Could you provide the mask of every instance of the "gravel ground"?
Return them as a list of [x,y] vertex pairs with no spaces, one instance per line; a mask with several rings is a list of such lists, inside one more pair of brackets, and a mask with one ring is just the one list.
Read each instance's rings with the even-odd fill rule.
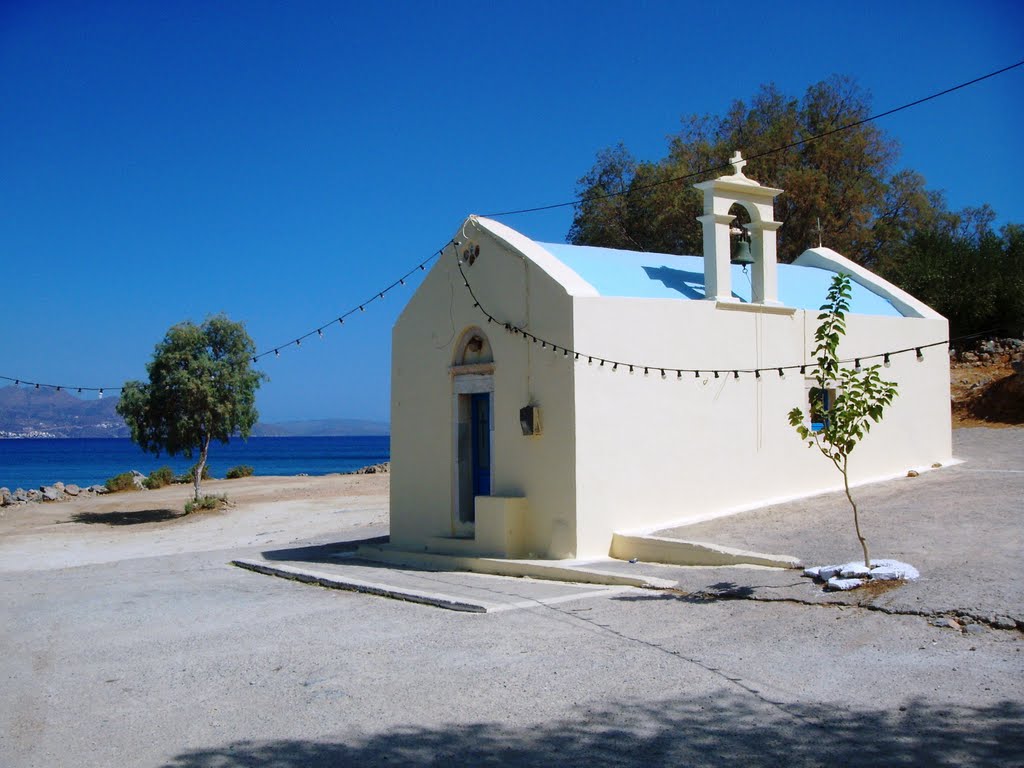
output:
[[[1024,765],[1023,634],[981,627],[977,635],[936,627],[920,616],[888,614],[855,606],[733,599],[737,595],[668,593],[620,594],[492,614],[464,614],[357,594],[309,587],[232,568],[227,561],[264,551],[228,535],[224,548],[180,552],[64,567],[8,568],[0,585],[5,616],[1,626],[0,766],[33,766],[320,767],[353,764],[431,766],[459,764],[680,766],[725,765],[810,766],[841,764],[948,766]],[[908,481],[899,504],[949,496],[978,509],[1020,494],[1013,473],[1002,473],[969,493],[983,493],[980,504],[954,480],[975,483],[970,464]],[[989,434],[957,434],[959,453],[999,447],[1010,470],[1020,455],[1020,435],[1003,429],[1009,443],[990,442]],[[856,545],[845,527],[799,554],[833,559]],[[868,526],[880,555],[898,555],[875,521]],[[946,581],[947,590],[975,590],[970,574],[984,574],[986,560],[962,579]],[[301,527],[301,517],[276,537],[289,542]],[[720,581],[731,581],[741,569],[723,569]],[[824,514],[829,499],[809,502]],[[167,536],[163,527],[137,538]]]

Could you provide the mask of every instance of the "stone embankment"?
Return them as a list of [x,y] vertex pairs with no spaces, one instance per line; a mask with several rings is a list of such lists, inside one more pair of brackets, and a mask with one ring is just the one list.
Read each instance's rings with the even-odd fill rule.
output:
[[390,462],[386,462],[367,466],[353,471],[347,474],[371,474],[390,473]]
[[[83,495],[88,496],[106,494],[110,492],[104,485],[94,485],[82,488],[77,485],[57,482],[50,485],[28,490],[17,488],[13,491],[6,487],[0,487],[0,507],[14,506],[34,502],[59,502]],[[390,463],[386,462],[360,468],[347,474],[383,474],[390,472]],[[134,486],[136,490],[146,490],[145,482],[146,476],[140,472],[132,469],[131,473]]]
[[109,493],[103,485],[94,485],[82,488],[74,484],[65,484],[61,482],[57,482],[52,485],[42,486],[38,489],[28,489],[17,488],[12,492],[8,487],[0,487],[0,507],[12,506],[34,502],[53,502],[65,500],[83,495],[97,495]]
[[1007,338],[984,340],[969,348],[957,349],[950,349],[950,355],[951,363],[964,367],[980,367],[1008,362],[1018,374],[1024,371],[1024,340]]

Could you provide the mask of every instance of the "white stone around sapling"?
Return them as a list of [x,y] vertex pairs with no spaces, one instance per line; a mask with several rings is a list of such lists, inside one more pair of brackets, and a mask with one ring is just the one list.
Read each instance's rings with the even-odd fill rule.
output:
[[920,575],[919,571],[913,566],[900,561],[889,559],[871,560],[871,568],[866,567],[860,560],[839,565],[817,566],[804,569],[803,575],[825,583],[826,589],[844,591],[856,588],[870,581],[916,580]]

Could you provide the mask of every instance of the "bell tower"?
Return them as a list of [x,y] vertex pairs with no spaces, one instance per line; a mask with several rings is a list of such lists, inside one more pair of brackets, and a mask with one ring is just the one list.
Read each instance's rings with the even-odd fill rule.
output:
[[728,212],[734,204],[739,204],[749,213],[751,221],[746,226],[751,236],[751,254],[753,258],[752,303],[778,305],[776,232],[782,223],[774,220],[774,200],[783,190],[763,186],[743,174],[746,162],[737,150],[730,159],[734,173],[694,185],[704,196],[704,215],[697,217],[702,224],[706,299],[724,302],[738,301],[732,294],[730,264],[730,225],[735,217]]

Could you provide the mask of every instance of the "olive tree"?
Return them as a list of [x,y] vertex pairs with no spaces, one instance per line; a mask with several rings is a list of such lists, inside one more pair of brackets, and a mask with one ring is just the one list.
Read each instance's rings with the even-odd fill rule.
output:
[[[865,567],[871,568],[867,544],[860,530],[858,509],[849,488],[849,457],[859,442],[870,430],[872,423],[881,421],[885,409],[897,395],[897,384],[881,378],[879,365],[864,367],[842,367],[838,354],[839,343],[846,330],[845,315],[848,310],[851,293],[850,276],[840,273],[834,277],[818,318],[820,322],[815,334],[815,386],[811,392],[811,412],[821,417],[820,428],[808,425],[800,408],[793,408],[789,414],[789,422],[809,447],[815,447],[833,464],[843,477],[845,494],[852,508],[856,535],[862,547]],[[836,394],[828,401],[829,391]]]
[[255,405],[255,392],[266,377],[251,367],[255,345],[242,325],[220,315],[208,319],[200,326],[187,321],[173,326],[155,347],[152,360],[146,365],[149,382],[127,381],[116,409],[130,428],[132,438],[144,451],[155,454],[183,455],[190,459],[198,452],[198,462],[194,468],[194,498],[199,501],[203,474],[212,440],[228,443],[232,436],[248,437],[258,417]]

